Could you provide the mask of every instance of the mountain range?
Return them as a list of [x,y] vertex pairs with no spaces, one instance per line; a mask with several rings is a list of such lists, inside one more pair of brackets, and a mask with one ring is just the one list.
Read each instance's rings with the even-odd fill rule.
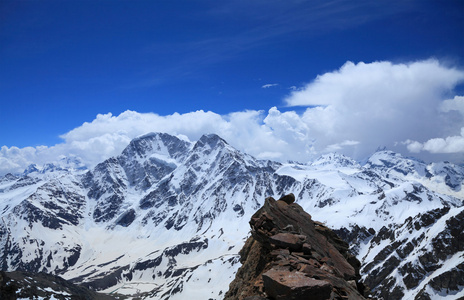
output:
[[3,271],[45,272],[96,291],[145,299],[223,299],[240,265],[238,253],[249,236],[248,222],[267,197],[279,197],[290,192],[295,194],[298,204],[316,220],[331,228],[350,244],[350,250],[361,262],[361,278],[376,297],[387,299],[455,299],[464,296],[464,185],[464,167],[446,162],[429,164],[386,150],[376,152],[362,163],[336,153],[324,155],[314,161],[306,163],[283,163],[267,160],[259,160],[234,148],[216,134],[204,135],[194,142],[163,133],[151,133],[132,140],[119,156],[110,158],[90,169],[77,157],[69,157],[43,166],[31,165],[21,174],[7,174],[0,178],[0,264]]

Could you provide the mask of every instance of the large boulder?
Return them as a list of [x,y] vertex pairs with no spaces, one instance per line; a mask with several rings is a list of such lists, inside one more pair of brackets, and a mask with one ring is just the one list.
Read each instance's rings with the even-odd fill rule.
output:
[[262,275],[264,288],[268,296],[277,300],[292,300],[307,299],[322,300],[329,299],[331,295],[333,286],[328,281],[315,279],[307,276],[306,274],[298,271],[294,272],[286,270],[280,270],[271,269]]

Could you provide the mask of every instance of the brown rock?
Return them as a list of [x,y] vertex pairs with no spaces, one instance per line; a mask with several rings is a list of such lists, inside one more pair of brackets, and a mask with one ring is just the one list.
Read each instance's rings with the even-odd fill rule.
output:
[[319,280],[307,277],[304,273],[299,272],[295,272],[272,270],[270,270],[263,274],[264,288],[268,296],[277,300],[308,299],[321,300],[330,299],[333,286],[328,282],[323,280]]
[[283,196],[278,200],[283,201],[288,204],[291,204],[295,202],[295,197],[293,193],[290,193],[290,194]]
[[306,243],[303,243],[302,248],[303,253],[305,254],[309,254],[311,253],[311,249],[312,249],[310,244]]
[[252,296],[273,299],[342,299],[357,300],[365,298],[361,295],[364,291],[359,283],[359,261],[348,252],[348,244],[344,243],[335,233],[321,223],[315,223],[309,214],[302,209],[297,203],[288,203],[284,201],[277,201],[270,197],[265,199],[264,205],[250,219],[251,235],[240,253],[242,265],[238,271],[225,296],[224,300],[242,300]]
[[267,252],[259,242],[250,237],[246,242],[240,253],[241,257],[242,267],[237,272],[235,280],[229,285],[229,291],[225,294],[225,299],[243,299],[247,297],[259,294],[260,290],[259,282],[261,279],[260,275],[263,271],[267,262]]
[[289,233],[279,233],[270,237],[269,240],[270,242],[280,248],[289,248],[289,250],[293,251],[297,251],[301,250],[302,247],[305,240],[305,236],[301,235],[297,235]]

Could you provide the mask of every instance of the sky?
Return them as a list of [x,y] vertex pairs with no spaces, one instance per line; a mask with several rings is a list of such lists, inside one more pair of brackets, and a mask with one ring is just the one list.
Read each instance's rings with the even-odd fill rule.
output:
[[352,1],[256,0],[212,1],[208,0],[174,1],[45,0],[41,1],[1,0],[0,8],[0,174],[21,172],[31,163],[43,164],[65,156],[78,156],[91,166],[111,156],[118,155],[133,138],[149,132],[165,132],[195,141],[203,134],[217,133],[235,147],[259,158],[308,162],[325,153],[337,151],[360,161],[382,147],[430,162],[445,160],[464,164],[464,2],[459,0]]

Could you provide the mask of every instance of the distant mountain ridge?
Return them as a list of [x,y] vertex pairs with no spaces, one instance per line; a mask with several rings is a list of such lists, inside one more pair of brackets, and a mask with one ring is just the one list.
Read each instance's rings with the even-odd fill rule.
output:
[[[216,134],[204,135],[195,143],[164,133],[151,133],[132,140],[119,156],[107,159],[90,170],[85,170],[77,158],[58,167],[31,167],[22,175],[8,174],[0,178],[0,259],[1,269],[51,273],[99,291],[135,295],[155,299],[181,299],[188,295],[203,299],[222,299],[239,266],[238,253],[248,235],[247,221],[268,196],[276,198],[291,191],[297,196],[298,203],[316,219],[322,221],[345,237],[362,263],[363,279],[369,282],[369,272],[376,270],[382,280],[370,281],[372,290],[379,295],[386,289],[396,289],[406,296],[420,293],[396,275],[394,282],[387,278],[413,269],[400,264],[384,264],[382,259],[371,255],[382,250],[386,245],[385,233],[398,234],[407,220],[429,215],[437,227],[434,231],[413,230],[423,232],[429,241],[446,231],[450,214],[434,214],[433,210],[454,212],[463,206],[464,168],[449,163],[429,164],[403,157],[390,151],[380,151],[372,155],[364,166],[343,155],[329,153],[309,164],[283,163],[257,159],[235,149]],[[441,257],[436,265],[442,265],[440,274],[428,273],[418,276],[423,296],[443,294],[432,279],[448,272],[461,272],[460,265],[464,260],[457,245],[451,261],[449,257]],[[458,291],[449,291],[453,296],[463,294],[461,285],[457,284]],[[396,256],[400,261],[398,246],[386,259]],[[417,258],[410,252],[411,262]],[[377,266],[368,268],[374,261]]]

